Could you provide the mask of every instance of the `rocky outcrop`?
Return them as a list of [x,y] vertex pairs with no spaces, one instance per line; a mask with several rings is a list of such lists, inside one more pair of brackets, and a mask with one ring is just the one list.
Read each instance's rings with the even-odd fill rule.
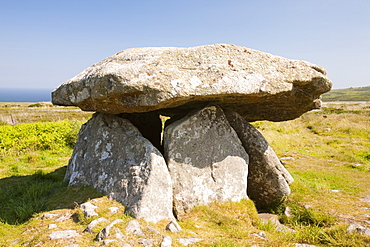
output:
[[289,184],[295,181],[289,173],[281,163],[274,151],[260,132],[237,113],[226,109],[225,114],[230,124],[236,132],[250,158],[249,160],[248,195],[255,203],[258,208],[264,208],[280,201],[290,194],[290,189]]
[[307,62],[287,59],[244,47],[226,44],[217,44],[186,48],[160,47],[128,49],[118,53],[88,68],[73,78],[64,83],[52,92],[52,103],[59,105],[75,105],[84,110],[114,114],[159,111],[160,114],[173,115],[201,107],[211,102],[225,108],[236,111],[248,121],[263,120],[282,121],[296,118],[307,111],[320,107],[320,95],[330,90],[332,83],[325,75],[325,71],[322,67]]
[[172,188],[171,179],[164,159],[162,155],[147,139],[143,137],[136,127],[131,124],[127,119],[112,115],[97,113],[85,124],[81,128],[78,139],[67,169],[66,178],[70,185],[89,185],[106,194],[112,199],[122,202],[126,207],[126,212],[131,215],[137,218],[143,218],[148,221],[156,222],[163,219],[169,219],[173,218],[172,211]]

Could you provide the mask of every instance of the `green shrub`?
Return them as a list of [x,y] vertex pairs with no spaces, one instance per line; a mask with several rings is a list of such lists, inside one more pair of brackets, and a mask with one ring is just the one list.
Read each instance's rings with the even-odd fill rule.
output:
[[0,157],[6,155],[18,153],[22,153],[26,151],[45,150],[59,150],[66,147],[73,148],[82,122],[75,120],[67,120],[60,122],[37,123],[29,124],[22,124],[14,126],[6,125],[0,125]]

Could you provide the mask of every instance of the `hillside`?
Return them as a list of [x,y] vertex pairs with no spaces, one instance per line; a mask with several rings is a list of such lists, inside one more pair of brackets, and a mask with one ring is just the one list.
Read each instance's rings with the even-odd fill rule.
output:
[[366,86],[368,87],[349,88],[345,89],[338,89],[332,90],[327,93],[323,94],[322,98],[324,102],[339,101],[370,101],[370,86]]
[[[252,201],[213,203],[207,206],[199,206],[190,211],[177,223],[182,227],[182,232],[171,232],[165,229],[169,221],[162,221],[155,224],[139,220],[141,227],[141,235],[132,234],[128,229],[128,224],[134,219],[124,213],[125,209],[122,204],[111,200],[89,187],[69,186],[64,182],[64,174],[80,127],[92,114],[73,107],[60,107],[47,104],[13,103],[0,103],[0,246],[55,246],[59,247],[74,246],[159,246],[166,239],[171,239],[173,247],[186,246],[179,241],[200,241],[187,246],[237,247],[254,246],[292,247],[312,245],[317,246],[338,246],[357,247],[370,246],[370,238],[358,230],[351,232],[346,229],[351,223],[361,225],[362,229],[370,229],[370,130],[368,126],[370,118],[370,102],[324,102],[322,109],[309,112],[294,120],[283,122],[260,121],[252,123],[266,138],[295,180],[291,185],[291,194],[284,203],[270,209],[287,228],[280,229],[273,224],[274,220],[267,223],[260,219]],[[85,201],[95,205],[97,215],[86,218],[81,206]],[[97,235],[108,225],[116,223],[107,234],[109,238],[98,242]],[[57,238],[57,234],[68,234],[63,238]]]

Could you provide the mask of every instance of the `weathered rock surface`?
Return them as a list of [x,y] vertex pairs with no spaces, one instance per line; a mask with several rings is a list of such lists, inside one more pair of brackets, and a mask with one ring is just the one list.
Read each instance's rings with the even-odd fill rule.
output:
[[184,246],[186,246],[194,244],[200,241],[202,241],[202,239],[198,238],[180,238],[176,239],[178,242]]
[[358,233],[362,234],[366,236],[370,236],[370,228],[365,227],[357,224],[351,224],[347,227],[347,231],[351,233]]
[[160,243],[160,247],[172,247],[172,238],[168,235],[163,235],[161,245]]
[[99,224],[103,222],[108,222],[108,220],[106,218],[102,217],[97,219],[96,219],[90,222],[84,231],[85,232],[89,232],[91,235],[92,233],[93,228],[94,228]]
[[182,230],[181,226],[174,220],[172,221],[167,225],[165,229],[171,232],[181,232]]
[[49,235],[48,236],[51,240],[60,239],[67,239],[76,237],[80,237],[82,236],[75,231],[77,230],[63,230],[61,231],[57,231],[53,232]]
[[95,240],[97,241],[101,241],[109,237],[111,228],[116,224],[121,223],[124,221],[121,219],[117,219],[113,221],[108,225],[101,230],[97,235]]
[[117,207],[110,207],[109,209],[112,215],[113,214],[114,214],[118,212],[119,208]]
[[370,204],[370,195],[369,195],[365,196],[366,197],[359,199],[364,202],[369,202]]
[[141,230],[141,226],[139,222],[136,220],[132,220],[130,221],[129,221],[126,227],[126,233],[136,235],[144,235],[143,231]]
[[68,220],[72,217],[72,214],[68,212],[64,212],[62,213],[47,213],[43,214],[42,219],[55,219],[56,222],[62,222]]
[[258,213],[258,218],[265,224],[271,223],[275,227],[277,231],[286,232],[294,232],[296,231],[280,223],[279,218],[278,216],[273,214],[267,213],[260,213],[259,215]]
[[161,153],[145,138],[140,133],[136,127],[131,124],[128,120],[117,116],[97,113],[85,124],[81,128],[80,133],[67,169],[66,178],[70,185],[89,185],[109,195],[111,199],[121,202],[126,208],[126,212],[136,218],[142,218],[147,221],[156,222],[163,219],[172,219],[172,188],[171,179],[164,159]]
[[48,229],[55,229],[59,227],[55,224],[49,224],[48,227]]
[[52,100],[55,105],[75,105],[84,110],[114,114],[146,112],[166,109],[165,114],[175,114],[199,107],[211,101],[225,109],[230,109],[237,112],[249,121],[262,120],[280,121],[294,119],[307,111],[320,107],[320,95],[330,90],[332,83],[325,75],[325,70],[321,67],[307,62],[292,60],[243,47],[226,44],[216,44],[203,46],[186,48],[139,48],[124,50],[88,68],[75,77],[67,81],[52,92]]
[[282,199],[290,194],[290,189],[289,184],[295,180],[292,177],[282,164],[277,156],[262,134],[237,113],[229,110],[225,110],[225,114],[230,124],[236,132],[244,147],[249,156],[249,169],[247,194],[255,203],[258,208],[264,208]]
[[98,215],[95,211],[96,207],[97,209],[98,207],[94,205],[90,202],[86,202],[86,203],[81,204],[80,208],[81,208],[83,212],[85,217],[89,217],[98,216]]
[[153,245],[153,240],[151,239],[142,239],[138,241],[138,244],[143,245],[145,247],[152,247]]
[[165,156],[172,180],[173,184],[173,199],[174,211],[177,217],[187,212],[195,205],[204,205],[214,201],[228,201],[226,200],[238,201],[247,197],[248,155],[244,149],[241,142],[234,130],[228,122],[221,108],[217,106],[209,106],[200,110],[190,113],[183,118],[167,126],[164,132],[164,142]]

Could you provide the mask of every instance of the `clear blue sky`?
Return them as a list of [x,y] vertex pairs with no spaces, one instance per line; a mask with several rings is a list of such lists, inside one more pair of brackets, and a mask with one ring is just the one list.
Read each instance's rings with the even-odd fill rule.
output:
[[73,0],[0,0],[0,88],[10,87],[27,88],[48,88],[53,89],[91,65],[117,52],[128,48],[150,46],[178,46],[183,47],[219,43],[229,43],[243,46],[293,59],[305,60],[325,67],[336,88],[370,86],[370,0],[196,0]]

